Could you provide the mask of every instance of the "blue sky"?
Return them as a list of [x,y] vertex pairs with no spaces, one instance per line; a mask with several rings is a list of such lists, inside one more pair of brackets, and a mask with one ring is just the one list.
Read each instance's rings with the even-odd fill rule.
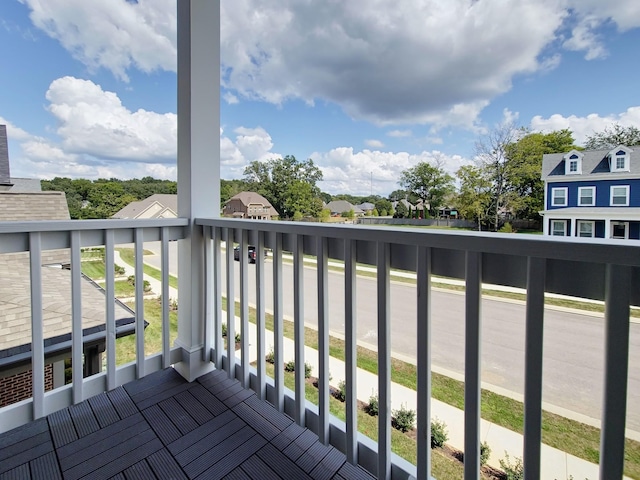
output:
[[[222,0],[221,177],[240,178],[247,163],[290,154],[300,159],[311,158],[324,170],[324,192],[386,195],[396,188],[400,172],[422,161],[437,162],[450,172],[474,161],[474,142],[505,120],[541,132],[570,128],[577,143],[614,122],[640,127],[640,110],[638,46],[640,42],[640,4],[635,0],[520,0],[415,0],[409,3],[386,0],[352,0],[348,2],[287,0],[265,4],[256,0]],[[3,0],[0,4],[0,41],[4,47],[0,82],[0,123],[8,124],[12,177],[51,178],[55,176],[132,178],[146,176],[176,179],[175,0]]]

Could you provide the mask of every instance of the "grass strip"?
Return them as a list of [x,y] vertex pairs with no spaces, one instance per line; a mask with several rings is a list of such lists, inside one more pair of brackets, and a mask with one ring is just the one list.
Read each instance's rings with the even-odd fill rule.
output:
[[[135,254],[134,249],[130,248],[117,248],[123,261],[130,265],[130,266],[135,267]],[[159,281],[162,281],[162,275],[160,270],[149,265],[143,263],[143,269],[144,275],[147,275]],[[169,285],[177,290],[178,287],[178,278],[172,275],[169,275]],[[147,250],[145,250],[143,255],[149,255],[154,253]]]

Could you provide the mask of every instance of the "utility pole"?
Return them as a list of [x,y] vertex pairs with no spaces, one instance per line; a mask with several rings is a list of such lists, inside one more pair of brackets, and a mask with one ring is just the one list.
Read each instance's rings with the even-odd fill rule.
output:
[[370,176],[371,194],[370,192],[371,197],[373,195],[372,190],[372,172],[369,173],[371,174]]

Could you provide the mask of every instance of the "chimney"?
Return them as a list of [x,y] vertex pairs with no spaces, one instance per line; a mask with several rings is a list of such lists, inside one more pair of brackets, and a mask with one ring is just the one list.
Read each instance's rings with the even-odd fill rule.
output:
[[10,169],[8,151],[8,145],[6,129],[6,125],[0,125],[0,186],[11,186]]

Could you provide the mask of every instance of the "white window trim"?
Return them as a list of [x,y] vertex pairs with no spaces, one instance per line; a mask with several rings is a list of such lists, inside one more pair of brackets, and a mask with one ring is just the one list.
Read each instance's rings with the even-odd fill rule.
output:
[[[575,233],[577,237],[584,238],[595,238],[595,221],[584,221],[578,220],[577,223],[576,227],[576,231]],[[582,224],[587,224],[591,225],[591,235],[589,236],[582,236],[581,233],[581,225],[584,225]]]
[[[610,206],[629,206],[629,201],[630,189],[629,185],[612,185],[610,188]],[[616,188],[624,188],[626,191],[626,202],[623,204],[614,204],[613,200],[614,198],[614,189],[618,189]]]
[[556,223],[562,223],[563,227],[563,233],[562,237],[567,235],[567,221],[565,220],[551,220],[551,227],[550,232],[551,236],[561,236],[559,235],[554,235],[555,229],[554,227]]
[[[583,187],[579,187],[578,190],[578,206],[595,206],[596,204],[596,187],[594,186],[587,186]],[[591,190],[592,192],[592,202],[587,204],[588,203],[582,203],[582,192],[585,190]]]
[[[575,150],[570,151],[564,158],[565,162],[565,175],[578,175],[582,174],[582,159],[583,155],[579,152]],[[577,167],[576,171],[570,171],[570,166],[572,161],[577,162]],[[575,155],[578,158],[573,159],[569,158]]]
[[[616,221],[612,221],[610,227],[611,227],[610,234],[611,238],[622,239],[628,239],[629,237],[629,222]],[[618,226],[616,225],[620,225],[624,226],[625,230],[625,236],[623,237],[614,237],[613,233],[614,231],[614,226]]]
[[[552,186],[551,193],[551,206],[556,207],[563,206],[567,206],[568,204],[568,187],[557,187],[553,188]],[[564,191],[564,203],[562,204],[556,203],[555,192],[557,191]]]
[[[613,155],[611,158],[611,166],[610,171],[613,172],[622,172],[629,171],[629,154],[627,153],[624,155]],[[619,158],[624,158],[624,163],[623,167],[619,168],[618,169],[617,163],[617,159]]]

